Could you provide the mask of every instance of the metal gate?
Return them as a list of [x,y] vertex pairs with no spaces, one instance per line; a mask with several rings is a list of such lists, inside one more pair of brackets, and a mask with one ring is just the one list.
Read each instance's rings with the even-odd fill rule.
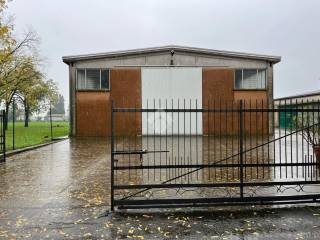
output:
[[[255,204],[306,203],[320,201],[319,162],[320,158],[319,135],[320,131],[319,120],[320,104],[292,104],[291,108],[276,108],[274,104],[262,100],[248,101],[210,101],[203,103],[201,109],[197,109],[197,102],[193,103],[192,100],[175,100],[158,100],[163,108],[119,108],[113,102],[111,112],[111,208],[124,208],[179,207]],[[290,116],[290,125],[279,128],[279,115],[284,112],[284,116]],[[202,134],[192,134],[192,126],[198,126],[200,118],[203,127]],[[148,119],[145,134],[142,135],[142,118]],[[155,99],[145,106],[155,106]],[[177,127],[177,134],[169,129]]]
[[5,113],[6,115],[5,110],[1,110],[3,111],[0,111],[0,163],[5,162],[6,160],[6,144],[5,127],[5,120],[6,122]]

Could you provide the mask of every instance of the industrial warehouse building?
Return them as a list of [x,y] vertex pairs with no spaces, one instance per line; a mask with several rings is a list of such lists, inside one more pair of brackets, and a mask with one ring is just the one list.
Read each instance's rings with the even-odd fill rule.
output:
[[[281,58],[277,56],[243,53],[172,45],[169,46],[92,54],[69,56],[63,57],[63,61],[69,66],[70,108],[70,120],[71,126],[70,131],[71,136],[110,136],[111,128],[110,120],[111,99],[115,100],[116,107],[151,107],[161,108],[165,107],[166,100],[170,100],[176,108],[180,98],[179,107],[183,107],[183,100],[187,98],[187,106],[201,108],[208,107],[208,100],[216,99],[221,101],[252,100],[260,100],[271,103],[273,99],[273,64],[280,62]],[[149,121],[140,116],[138,121],[133,122],[124,122],[126,129],[135,128],[143,133]],[[200,119],[197,125],[190,128],[191,134],[201,134],[206,132],[204,121]]]

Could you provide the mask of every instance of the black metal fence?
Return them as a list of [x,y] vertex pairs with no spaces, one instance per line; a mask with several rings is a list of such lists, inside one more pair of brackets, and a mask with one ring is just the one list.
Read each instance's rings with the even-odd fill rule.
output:
[[3,110],[1,111],[0,112],[0,163],[5,162],[6,160],[6,139],[4,123],[5,121],[5,111]]
[[[299,203],[316,202],[320,200],[319,163],[320,159],[319,130],[319,105],[301,106],[297,104],[285,108],[275,107],[273,103],[262,101],[209,101],[200,106],[197,101],[154,100],[143,104],[139,107],[118,107],[113,103],[111,111],[111,207],[128,208],[159,207],[204,206],[231,204],[250,204]],[[283,113],[284,127],[278,127]],[[286,118],[290,115],[291,120],[288,126]]]
[[64,114],[52,114],[52,103],[43,103],[38,111],[33,110],[27,110],[25,106],[18,100],[20,99],[13,98],[9,105],[5,108],[7,108],[4,126],[6,130],[6,150],[14,150],[31,146],[49,142],[63,136],[67,136],[69,131],[69,124],[65,118]]

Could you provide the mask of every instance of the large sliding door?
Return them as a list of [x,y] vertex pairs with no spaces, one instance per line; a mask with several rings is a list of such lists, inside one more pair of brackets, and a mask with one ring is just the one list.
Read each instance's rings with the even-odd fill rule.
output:
[[[198,67],[146,67],[141,69],[142,107],[145,108],[177,108],[181,109],[198,108],[202,108],[202,69]],[[142,120],[142,133],[145,134],[157,135],[172,134],[202,134],[202,113],[173,113],[157,112],[151,114],[143,113]]]

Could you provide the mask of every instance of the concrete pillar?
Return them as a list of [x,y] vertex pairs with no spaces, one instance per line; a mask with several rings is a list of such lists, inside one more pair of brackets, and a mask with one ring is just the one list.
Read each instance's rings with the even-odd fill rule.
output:
[[69,118],[70,126],[70,133],[69,131],[70,136],[75,136],[76,134],[76,69],[73,64],[74,63],[70,63],[69,66],[69,104],[70,114]]

